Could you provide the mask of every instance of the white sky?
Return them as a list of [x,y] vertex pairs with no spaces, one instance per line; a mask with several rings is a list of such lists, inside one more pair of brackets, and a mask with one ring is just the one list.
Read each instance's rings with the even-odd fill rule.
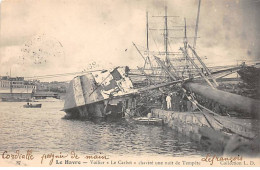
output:
[[[41,0],[5,0],[1,2],[0,35],[0,75],[4,75],[12,69],[12,76],[30,76],[76,72],[89,69],[100,69],[120,65],[127,65],[135,69],[137,65],[142,66],[144,62],[131,43],[134,42],[138,45],[145,47],[145,23],[146,11],[149,12],[150,27],[163,28],[163,19],[151,17],[153,15],[163,15],[165,3],[168,5],[168,14],[181,16],[179,18],[169,21],[169,28],[175,20],[177,25],[183,24],[183,18],[186,17],[188,25],[194,25],[196,19],[198,0],[170,0],[168,1],[156,0]],[[201,9],[197,46],[197,51],[199,55],[208,57],[205,62],[211,65],[218,65],[235,64],[238,60],[245,59],[249,60],[253,59],[257,59],[260,53],[256,47],[259,46],[259,24],[258,19],[260,9],[258,1],[252,0],[202,0]],[[155,30],[150,37],[150,49],[157,50],[152,38],[156,39],[159,50],[163,50],[162,37],[161,32]],[[172,40],[171,45],[172,49],[178,49],[177,41]],[[183,32],[180,33],[176,32],[169,32],[170,36],[183,36]],[[194,36],[194,28],[188,28],[188,36]],[[57,80],[69,80],[73,77],[63,77]],[[192,45],[193,39],[189,39]]]

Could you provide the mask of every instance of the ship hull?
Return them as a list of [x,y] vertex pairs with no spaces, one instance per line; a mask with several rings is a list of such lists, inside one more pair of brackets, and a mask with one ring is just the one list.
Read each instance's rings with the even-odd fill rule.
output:
[[65,118],[72,119],[78,118],[83,119],[99,118],[112,117],[120,118],[124,117],[124,111],[122,106],[118,105],[114,106],[112,105],[105,106],[104,102],[97,102],[99,103],[95,103],[77,107],[64,110],[66,113],[66,114]]
[[64,110],[66,114],[65,118],[82,118],[86,119],[96,117],[117,117],[119,118],[124,116],[124,111],[130,108],[130,109],[134,107],[132,103],[133,101],[133,94],[135,90],[130,79],[127,75],[127,71],[126,67],[120,67],[110,71],[106,71],[95,73],[90,73],[76,77],[71,81],[67,90],[64,106]]

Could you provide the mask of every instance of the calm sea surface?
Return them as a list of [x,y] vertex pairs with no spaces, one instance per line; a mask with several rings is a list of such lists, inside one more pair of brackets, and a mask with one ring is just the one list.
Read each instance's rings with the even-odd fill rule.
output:
[[70,120],[62,119],[66,112],[60,111],[63,106],[63,101],[57,101],[55,102],[42,102],[42,108],[23,108],[23,103],[14,103],[0,102],[0,151],[5,151],[13,152],[18,149],[24,151],[31,149],[35,152],[39,153],[44,152],[69,152],[73,150],[77,152],[86,154],[109,153],[117,155],[140,155],[183,156],[206,155],[199,144],[184,136],[166,127],[149,125],[138,125],[132,122],[129,122],[123,119],[115,121],[92,121]]

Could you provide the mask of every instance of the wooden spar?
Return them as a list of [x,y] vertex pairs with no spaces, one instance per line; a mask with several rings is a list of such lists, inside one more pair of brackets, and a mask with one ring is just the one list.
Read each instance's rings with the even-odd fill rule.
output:
[[190,57],[187,52],[187,51],[182,48],[179,49],[184,53],[184,54],[187,59],[192,63],[200,74],[212,88],[215,88],[204,74],[197,65]]
[[189,45],[188,46],[191,50],[200,63],[206,71],[208,75],[212,80],[217,87],[218,85],[218,84],[214,78],[212,76],[210,71],[203,61],[201,59],[197,54],[195,50]]
[[149,31],[148,18],[148,12],[146,12],[146,42],[147,48],[148,58],[149,56]]
[[163,31],[165,31],[164,35],[164,39],[165,51],[165,56],[166,58],[165,59],[167,67],[168,65],[169,60],[168,55],[168,32],[167,17],[167,6],[165,6],[165,18],[164,16],[165,22],[165,30]]
[[178,80],[174,81],[165,83],[158,84],[156,85],[152,85],[148,87],[139,88],[137,93],[145,92],[149,90],[152,90],[157,88],[164,87],[175,84],[181,83],[183,80]]
[[169,66],[173,69],[176,74],[177,77],[179,77],[179,75],[176,69],[173,65],[169,59]]
[[177,78],[175,77],[177,77],[173,72],[169,71],[169,70],[165,65],[158,57],[154,56],[154,57],[159,64],[160,66],[161,64],[161,68],[162,66],[164,70],[173,80],[177,80]]
[[199,18],[200,12],[200,8],[201,0],[199,0],[198,9],[196,22],[195,33],[193,47],[194,49],[196,46],[197,35],[198,29]]
[[218,79],[224,77],[233,73],[236,72],[241,69],[241,66],[237,67],[234,67],[223,70],[217,71],[211,73],[213,77],[213,78]]
[[154,73],[154,71],[152,63],[149,56],[147,57],[150,64],[150,68],[151,68],[153,75]]
[[196,93],[221,104],[227,107],[236,111],[243,112],[250,114],[254,117],[257,117],[259,120],[260,114],[260,101],[258,100],[250,99],[250,98],[227,92],[215,89],[213,89],[207,86],[201,85],[197,83],[193,83],[189,82],[184,84],[184,88],[193,92]]
[[164,76],[160,75],[156,74],[158,75],[154,74],[155,75],[147,74],[146,75],[140,74],[130,73],[127,75],[139,77],[140,76],[153,77],[166,77]]
[[144,60],[145,62],[144,67],[144,69],[147,61],[147,59],[152,69],[153,72],[153,70],[152,65],[150,60],[149,55],[146,59],[135,44],[136,43],[132,42],[134,46],[138,52]]
[[150,77],[146,74],[142,68],[138,67],[137,67],[140,72],[144,75],[145,75],[147,79],[148,79],[151,84],[155,84],[154,83]]
[[145,58],[138,48],[135,44],[136,43],[132,42],[134,46],[138,52],[144,60],[145,61],[144,65],[144,69],[147,61],[147,58]]
[[148,58],[146,58],[145,61],[143,68],[145,69],[145,68]]
[[186,27],[187,29],[186,22],[186,18],[184,18],[185,25],[184,26],[185,30],[184,31],[184,38],[183,42],[184,44],[184,48],[187,49],[187,32]]
[[150,59],[149,52],[149,25],[148,16],[148,12],[146,12],[146,40],[147,50],[146,48],[147,52],[147,59],[149,63],[152,70],[153,75],[154,74],[154,70]]
[[146,59],[145,58],[137,47],[134,42],[132,42],[134,46],[138,52],[144,60],[146,63]]

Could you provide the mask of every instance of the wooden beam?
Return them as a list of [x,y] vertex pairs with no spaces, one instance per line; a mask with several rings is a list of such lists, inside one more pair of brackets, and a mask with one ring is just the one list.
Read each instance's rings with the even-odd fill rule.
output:
[[208,79],[197,65],[191,58],[188,54],[187,51],[182,48],[180,48],[180,49],[188,60],[190,61],[200,74],[201,76],[202,77],[203,77],[208,84],[213,88],[215,88],[212,84]]
[[137,66],[138,70],[144,75],[145,75],[148,80],[149,80],[151,84],[155,84],[154,83],[150,77],[145,73],[143,69]]
[[213,78],[210,71],[205,64],[197,54],[195,50],[189,45],[188,46],[191,50],[200,63],[206,71],[208,75],[212,80],[216,86],[219,86],[215,79]]
[[154,56],[154,57],[158,63],[163,69],[173,80],[177,80],[177,78],[178,76],[169,70],[167,67],[158,57]]

